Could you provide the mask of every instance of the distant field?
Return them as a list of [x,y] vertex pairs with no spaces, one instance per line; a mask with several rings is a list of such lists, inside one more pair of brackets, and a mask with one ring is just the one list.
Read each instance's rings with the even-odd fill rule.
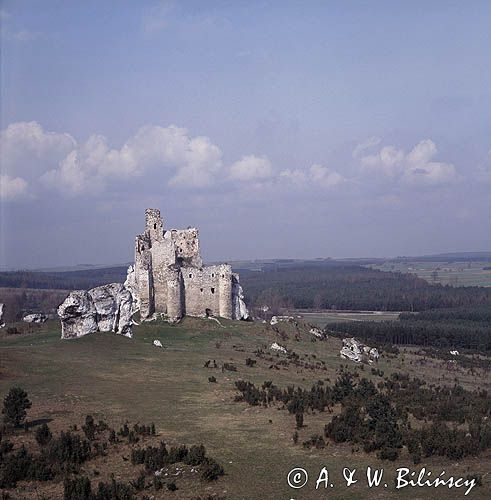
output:
[[430,283],[457,286],[476,286],[491,287],[491,269],[485,270],[484,268],[491,267],[491,262],[481,262],[467,261],[453,262],[413,261],[406,261],[402,262],[394,261],[388,261],[380,264],[371,264],[367,267],[383,271],[389,271],[414,274],[426,280]]
[[306,322],[311,323],[323,328],[327,324],[348,321],[382,321],[397,320],[400,313],[391,311],[387,312],[375,311],[317,311],[311,312],[300,310],[293,310],[288,312],[288,314],[301,316]]
[[[387,488],[369,489],[361,484],[346,489],[342,476],[343,467],[362,468],[368,466],[384,468],[392,476],[396,467],[413,465],[406,451],[395,463],[380,460],[348,444],[329,443],[325,449],[304,449],[301,444],[315,433],[322,434],[325,425],[334,415],[327,412],[307,413],[297,446],[292,441],[296,419],[281,407],[253,407],[234,401],[236,380],[243,379],[259,384],[269,379],[282,388],[292,383],[307,388],[319,380],[334,382],[341,364],[348,364],[350,370],[376,382],[382,380],[366,368],[339,359],[341,340],[333,337],[324,342],[314,341],[306,328],[297,336],[290,325],[282,323],[277,325],[288,337],[282,336],[268,324],[223,321],[224,328],[211,321],[188,318],[176,327],[159,321],[136,326],[134,338],[129,339],[109,333],[90,335],[77,340],[61,341],[59,323],[51,321],[40,327],[33,334],[0,336],[0,399],[13,385],[25,388],[33,402],[29,415],[31,419],[53,419],[50,425],[57,432],[74,423],[80,424],[88,412],[118,427],[126,420],[143,423],[155,422],[159,438],[169,443],[204,443],[210,455],[224,464],[226,475],[215,483],[202,485],[177,481],[178,492],[161,491],[156,498],[187,499],[205,498],[250,499],[394,499],[440,499],[463,498],[462,490],[449,489],[395,491],[391,481]],[[454,366],[450,372],[445,361],[420,357],[410,348],[404,348],[398,357],[383,356],[376,367],[387,375],[394,371],[402,371],[426,379],[430,384],[453,385],[457,379],[464,387],[491,390],[490,374],[480,369],[470,371]],[[483,474],[483,486],[474,490],[468,498],[491,498],[491,457],[489,452],[477,458],[468,458],[458,461],[435,457],[424,459],[415,469],[425,466],[438,473],[444,468],[448,474],[466,475],[471,472]],[[281,343],[311,363],[312,367],[283,366],[279,369],[271,369],[271,361],[259,359],[254,367],[247,367],[245,361],[261,348],[268,352],[272,341]],[[315,489],[314,479],[303,490],[291,490],[286,483],[287,472],[294,467],[304,467],[313,479],[324,465],[330,470],[334,487],[327,494]],[[120,452],[108,462],[103,457],[81,469],[92,477],[95,464],[99,472],[95,481],[108,479],[111,471],[117,479],[127,481],[137,474]],[[37,483],[37,490],[28,484],[20,484],[17,492],[9,491],[11,498],[61,498],[62,484]],[[237,372],[203,367],[209,359],[235,364]],[[19,439],[32,442],[32,432],[26,435],[22,432]],[[160,349],[152,345],[154,339],[159,339],[166,348]],[[208,383],[209,375],[217,377],[217,383]],[[313,366],[319,361],[326,363],[322,369]],[[337,321],[343,313],[335,314]],[[385,315],[372,315],[380,319]]]

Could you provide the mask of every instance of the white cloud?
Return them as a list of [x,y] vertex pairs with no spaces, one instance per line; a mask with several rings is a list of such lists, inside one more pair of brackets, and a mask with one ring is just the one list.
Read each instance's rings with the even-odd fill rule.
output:
[[250,155],[244,157],[230,166],[230,175],[231,179],[243,181],[260,180],[268,179],[273,176],[273,169],[270,161],[267,157],[261,156]]
[[353,151],[352,155],[355,159],[356,158],[360,157],[365,151],[372,148],[376,146],[381,143],[381,138],[373,136],[367,139],[356,146]]
[[280,172],[280,179],[288,181],[297,185],[312,186],[317,186],[329,188],[339,185],[346,180],[341,174],[327,167],[317,164],[313,164],[308,170],[294,169],[287,169]]
[[0,156],[2,167],[2,172],[12,176],[17,175],[24,177],[35,177],[46,170],[46,165],[55,164],[70,152],[76,145],[75,139],[68,134],[44,131],[42,127],[36,122],[19,122],[11,124],[0,133]]
[[152,126],[144,126],[119,149],[110,149],[104,136],[97,135],[91,136],[85,144],[73,150],[59,163],[58,167],[45,173],[42,178],[44,184],[61,189],[70,194],[102,190],[110,182],[139,176],[151,171],[163,174],[168,186],[197,188],[206,187],[211,185],[222,166],[221,157],[221,150],[206,137],[190,138],[187,130],[172,125],[168,127]]
[[169,185],[175,186],[204,187],[211,185],[215,180],[216,176],[222,167],[222,153],[219,147],[213,144],[208,137],[202,136],[191,138],[186,129],[171,125],[170,127],[150,126],[142,127],[133,138],[128,141],[127,146],[134,154],[138,165],[144,168],[153,167],[170,170],[173,174],[169,181]]
[[0,201],[13,201],[21,199],[26,197],[27,193],[28,184],[25,180],[19,177],[14,178],[7,175],[0,175]]
[[404,158],[404,152],[392,146],[385,146],[376,154],[364,156],[360,158],[360,164],[365,170],[383,173],[384,175],[391,176],[397,175],[402,169]]
[[344,181],[344,178],[338,173],[328,168],[318,164],[313,164],[310,168],[309,174],[310,178],[313,183],[318,184],[325,187],[332,187],[337,185]]
[[363,171],[367,173],[393,178],[403,184],[415,186],[435,186],[454,183],[460,178],[454,165],[450,163],[431,161],[438,152],[436,145],[431,139],[426,139],[421,141],[407,154],[401,149],[399,149],[394,146],[385,146],[380,149],[378,153],[360,157],[359,161]]

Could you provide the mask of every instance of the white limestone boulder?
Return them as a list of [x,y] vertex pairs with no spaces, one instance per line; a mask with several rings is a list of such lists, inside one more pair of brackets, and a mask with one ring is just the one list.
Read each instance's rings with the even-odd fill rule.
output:
[[36,323],[40,324],[45,322],[48,318],[45,314],[39,313],[32,313],[34,314],[29,314],[23,317],[23,321],[29,323]]
[[100,332],[107,332],[111,331],[123,335],[131,336],[132,316],[132,307],[133,299],[131,293],[121,284],[117,283],[113,283],[94,288],[88,291],[96,308],[98,328]]
[[325,339],[327,338],[327,334],[323,331],[317,327],[311,327],[309,331],[309,333],[320,339]]
[[162,348],[163,346],[160,340],[154,340],[153,343],[154,346],[157,347]]
[[98,331],[97,318],[97,312],[91,296],[86,290],[77,290],[70,293],[63,303],[59,306],[57,311],[61,321],[62,327],[62,339],[66,339],[77,338]]
[[377,348],[371,348],[369,352],[369,355],[372,360],[378,360],[380,356],[380,355]]
[[133,336],[131,332],[133,308],[133,298],[129,290],[119,283],[114,283],[94,288],[88,291],[73,291],[58,308],[58,312],[62,325],[62,339],[77,338],[97,331],[106,332],[111,331],[129,337]]
[[5,324],[3,320],[4,308],[4,304],[2,303],[0,303],[0,328],[2,328],[6,325]]
[[369,347],[358,341],[354,338],[344,338],[343,341],[343,346],[340,352],[341,358],[350,360],[359,363],[364,361],[368,361],[368,363],[373,363],[373,361],[377,361],[379,359],[380,355],[377,349]]
[[280,352],[284,354],[287,354],[287,349],[284,347],[275,342],[270,346],[270,349],[275,351]]
[[140,306],[139,299],[137,283],[136,278],[136,274],[134,265],[129,265],[127,271],[127,275],[126,279],[124,283],[124,287],[131,293],[133,300],[132,309],[133,313],[134,313],[140,310]]

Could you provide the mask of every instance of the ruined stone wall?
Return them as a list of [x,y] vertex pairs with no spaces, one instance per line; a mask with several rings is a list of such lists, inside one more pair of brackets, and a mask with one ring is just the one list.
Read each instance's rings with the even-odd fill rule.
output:
[[162,240],[164,231],[164,222],[159,209],[146,209],[145,214],[145,231],[152,241]]
[[193,316],[204,316],[208,312],[213,315],[219,315],[219,271],[217,266],[207,266],[202,268],[190,267],[182,268],[184,291],[184,313]]
[[171,238],[175,246],[176,257],[180,265],[185,266],[189,266],[202,267],[202,260],[200,255],[199,238],[198,230],[195,228],[190,228],[181,230],[173,229],[169,231]]
[[171,239],[162,238],[161,239],[153,240],[151,249],[152,259],[152,269],[154,292],[154,306],[156,312],[167,313],[167,309],[168,279],[172,279],[173,275],[169,271],[169,266],[176,266],[175,248]]
[[145,235],[140,235],[136,237],[135,248],[135,287],[138,293],[140,308],[140,313],[142,317],[147,317],[154,313],[153,283],[152,268],[151,254],[149,249],[150,245],[150,239]]
[[183,305],[182,307],[183,297],[182,293],[183,291],[182,276],[180,268],[173,267],[168,270],[167,291],[167,316],[173,321],[179,320],[183,315]]

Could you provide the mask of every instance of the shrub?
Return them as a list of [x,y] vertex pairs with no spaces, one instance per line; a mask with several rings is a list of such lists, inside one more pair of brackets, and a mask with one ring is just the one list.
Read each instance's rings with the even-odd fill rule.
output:
[[47,424],[43,423],[36,431],[35,436],[36,441],[40,446],[44,446],[48,444],[51,440],[52,438],[52,434]]
[[93,498],[91,483],[88,477],[84,476],[79,477],[75,477],[74,479],[66,478],[64,482],[64,500],[92,500]]
[[304,417],[303,413],[299,412],[295,414],[296,424],[296,428],[299,429],[303,427]]
[[224,470],[222,466],[212,458],[206,458],[203,463],[201,469],[201,478],[205,481],[213,481],[217,479],[224,474]]
[[89,459],[91,454],[91,448],[90,443],[86,440],[82,440],[79,435],[72,434],[69,432],[61,432],[60,437],[51,440],[48,446],[43,449],[44,456],[52,463],[58,464],[62,470],[69,471],[77,470],[77,466]]
[[395,448],[382,448],[377,455],[378,458],[383,460],[387,460],[394,461],[398,458],[399,454],[399,451]]
[[186,464],[194,466],[199,465],[204,462],[206,454],[206,448],[202,445],[197,446],[191,446],[184,460]]

